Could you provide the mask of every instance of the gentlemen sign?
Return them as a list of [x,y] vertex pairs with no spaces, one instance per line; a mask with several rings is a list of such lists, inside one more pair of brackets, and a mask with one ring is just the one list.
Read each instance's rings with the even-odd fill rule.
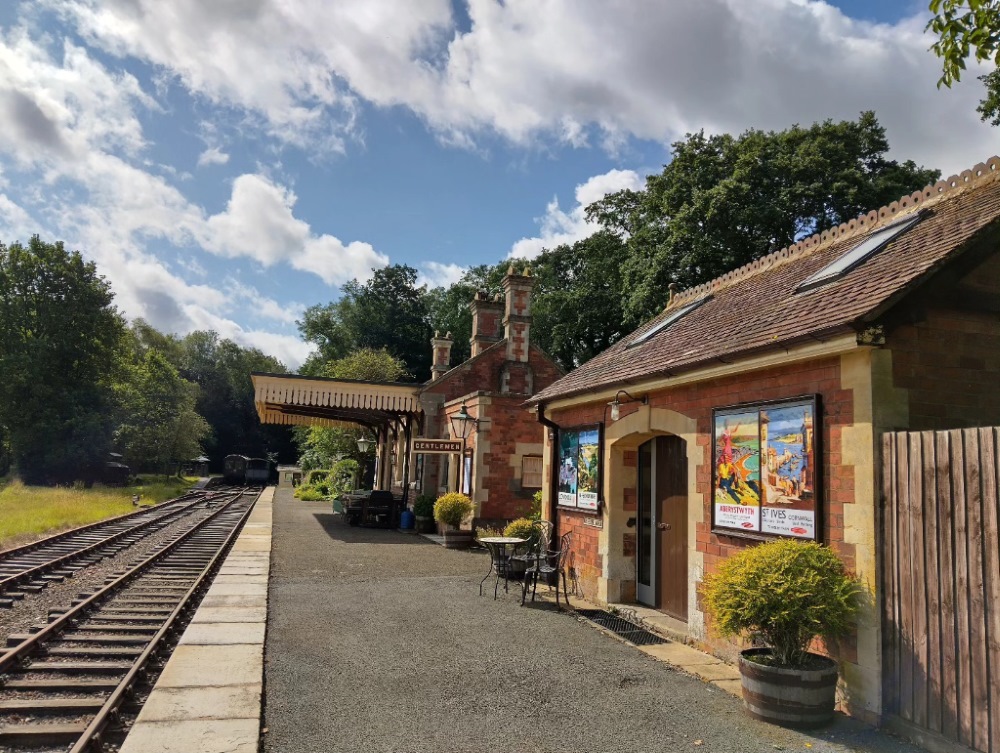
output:
[[413,440],[413,452],[416,454],[458,454],[462,452],[462,444],[461,440],[452,440],[422,439],[418,438]]

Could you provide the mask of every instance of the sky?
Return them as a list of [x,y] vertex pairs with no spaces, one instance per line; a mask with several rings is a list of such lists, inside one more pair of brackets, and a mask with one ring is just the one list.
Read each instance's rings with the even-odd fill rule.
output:
[[670,160],[670,143],[693,131],[740,133],[748,128],[779,129],[826,119],[852,119],[872,108],[887,130],[893,156],[954,174],[994,155],[999,131],[979,122],[975,109],[981,94],[975,66],[953,90],[936,88],[941,66],[928,48],[926,2],[857,0],[491,0],[6,0],[0,4],[0,242],[26,241],[33,233],[81,251],[111,281],[120,310],[173,334],[206,329],[274,355],[294,370],[310,352],[294,324],[307,306],[336,300],[344,283],[392,262],[413,265],[426,285],[450,284],[470,265],[532,255],[592,233],[583,207],[614,190],[639,187]]

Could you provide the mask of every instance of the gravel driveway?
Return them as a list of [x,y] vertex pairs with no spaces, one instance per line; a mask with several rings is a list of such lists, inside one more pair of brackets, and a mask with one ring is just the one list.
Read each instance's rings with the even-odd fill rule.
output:
[[333,753],[339,751],[429,752],[626,751],[772,752],[776,750],[918,753],[919,749],[845,719],[819,735],[800,734],[750,720],[742,714],[739,700],[650,657],[547,605],[520,608],[515,590],[497,600],[478,596],[478,582],[489,565],[485,554],[446,550],[420,537],[395,532],[346,527],[327,505],[298,502],[282,491],[275,498],[266,666],[264,750],[270,753]]

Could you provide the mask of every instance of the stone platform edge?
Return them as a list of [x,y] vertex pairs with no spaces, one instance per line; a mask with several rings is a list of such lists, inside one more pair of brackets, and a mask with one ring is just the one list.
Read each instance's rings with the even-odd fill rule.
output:
[[261,493],[249,519],[219,571],[120,749],[120,753],[256,753],[259,746],[264,644],[267,610],[267,592],[272,532],[272,504],[275,488],[270,486]]

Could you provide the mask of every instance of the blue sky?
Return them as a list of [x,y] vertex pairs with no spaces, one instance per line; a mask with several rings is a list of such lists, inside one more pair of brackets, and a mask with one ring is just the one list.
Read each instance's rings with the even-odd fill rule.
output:
[[996,131],[979,123],[974,111],[980,92],[973,75],[949,92],[935,89],[939,66],[927,49],[925,3],[847,0],[836,5],[806,0],[505,0],[282,0],[170,0],[42,0],[0,4],[0,240],[61,239],[94,260],[113,285],[122,311],[172,333],[210,327],[244,344],[255,344],[294,367],[308,354],[293,324],[305,306],[335,299],[342,283],[387,263],[410,263],[428,284],[447,284],[469,265],[527,254],[588,234],[582,207],[607,192],[637,185],[669,160],[669,143],[692,130],[739,132],[749,127],[777,128],[874,109],[888,130],[894,156],[956,173],[995,153]]

